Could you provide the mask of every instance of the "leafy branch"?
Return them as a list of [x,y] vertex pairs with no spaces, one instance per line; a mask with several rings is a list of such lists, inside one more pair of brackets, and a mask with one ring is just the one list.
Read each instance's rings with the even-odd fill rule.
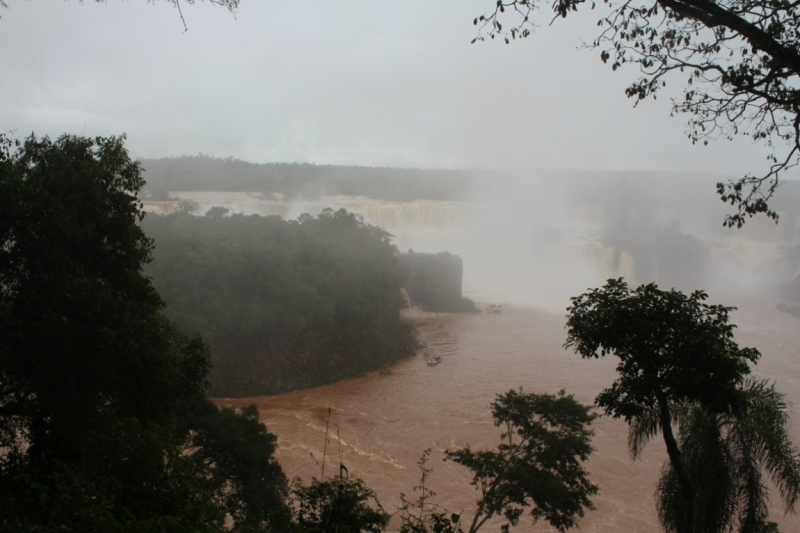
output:
[[[637,65],[643,75],[626,89],[626,95],[637,102],[656,95],[675,76],[686,76],[682,99],[672,99],[672,113],[688,113],[687,136],[693,142],[707,144],[709,139],[719,137],[731,140],[738,135],[750,137],[755,143],[764,143],[770,149],[768,169],[759,175],[749,173],[738,180],[716,184],[721,200],[735,207],[736,212],[725,217],[724,225],[740,227],[751,217],[762,214],[778,222],[778,213],[768,205],[786,173],[800,162],[800,50],[799,43],[800,3],[789,0],[628,0],[620,2],[604,0],[605,13],[597,22],[601,33],[586,46],[600,51],[601,60],[615,70],[626,64]],[[536,0],[498,0],[493,10],[472,21],[480,28],[474,42],[497,37],[508,43],[518,37],[528,37],[535,28],[534,16],[541,6]],[[556,0],[551,5],[553,21],[579,9],[587,0]],[[590,9],[598,6],[592,1]]]

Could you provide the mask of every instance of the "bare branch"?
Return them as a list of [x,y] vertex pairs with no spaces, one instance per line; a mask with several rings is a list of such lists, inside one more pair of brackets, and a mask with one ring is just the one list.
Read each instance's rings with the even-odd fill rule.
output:
[[[687,136],[694,143],[707,141],[718,136],[729,139],[741,135],[766,144],[772,150],[769,169],[760,176],[748,174],[736,182],[717,185],[720,198],[734,206],[738,212],[725,218],[725,225],[741,227],[749,217],[763,214],[777,221],[778,215],[768,205],[785,172],[800,163],[800,131],[797,120],[800,101],[800,0],[628,0],[621,3],[604,0],[605,14],[598,21],[599,35],[584,47],[601,50],[600,58],[615,70],[626,64],[637,65],[643,75],[626,89],[626,95],[637,103],[657,94],[671,79],[688,72],[683,98],[672,102],[673,113],[688,113]],[[542,5],[535,0],[498,1],[493,12],[474,21],[482,23],[475,41],[490,38],[528,37],[535,26],[530,16]],[[588,2],[584,0],[555,0],[551,6],[555,19],[565,17]],[[506,12],[518,16],[514,22],[505,24]]]

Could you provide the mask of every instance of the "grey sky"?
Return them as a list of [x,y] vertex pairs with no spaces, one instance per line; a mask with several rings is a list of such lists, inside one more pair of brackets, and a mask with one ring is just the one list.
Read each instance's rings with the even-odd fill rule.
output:
[[184,33],[178,13],[166,2],[108,0],[106,5],[74,0],[7,0],[10,9],[0,11],[0,130],[55,135],[66,132],[89,135],[128,133],[128,146],[137,158],[203,153],[262,162],[276,161],[385,166],[539,168],[700,171],[737,174],[764,170],[766,150],[745,140],[733,143],[721,140],[707,147],[693,147],[684,135],[684,118],[669,118],[668,98],[645,102],[634,110],[622,90],[639,73],[633,68],[613,72],[599,61],[599,52],[576,49],[582,40],[594,37],[597,13],[588,11],[548,27],[549,13],[543,13],[542,26],[533,37],[508,46],[493,42],[469,45],[476,32],[471,19],[490,8],[492,0],[458,0],[383,2],[372,0],[244,0],[236,17],[205,3],[183,8],[190,31]]

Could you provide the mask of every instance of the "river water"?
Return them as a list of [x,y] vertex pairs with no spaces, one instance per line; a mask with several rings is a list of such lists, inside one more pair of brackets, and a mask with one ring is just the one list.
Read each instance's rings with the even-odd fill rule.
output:
[[[409,495],[420,479],[416,464],[425,449],[432,449],[430,485],[437,494],[435,501],[453,512],[465,511],[468,521],[476,496],[464,468],[441,461],[443,450],[462,446],[491,447],[498,443],[499,431],[493,427],[489,405],[496,395],[513,388],[552,393],[565,389],[587,404],[615,379],[615,360],[585,361],[561,348],[565,338],[564,316],[569,296],[602,284],[606,278],[622,276],[636,286],[636,266],[630,253],[603,244],[611,220],[607,204],[576,204],[567,196],[542,192],[535,182],[530,190],[470,203],[435,201],[393,202],[357,197],[329,197],[309,202],[275,201],[252,193],[220,192],[181,192],[174,196],[196,202],[198,215],[215,205],[240,213],[294,217],[305,212],[317,214],[323,207],[344,208],[393,233],[398,248],[429,252],[450,251],[464,258],[464,290],[486,310],[489,303],[514,304],[498,312],[467,315],[409,313],[423,340],[444,362],[432,368],[419,355],[396,364],[390,371],[275,397],[217,400],[222,405],[240,406],[255,403],[266,426],[279,437],[278,457],[287,475],[308,479],[321,476],[326,420],[331,409],[325,475],[336,474],[340,455],[351,474],[361,476],[376,493],[387,512],[396,511],[401,491]],[[640,225],[674,226],[702,241],[708,252],[704,274],[689,286],[709,289],[713,302],[740,307],[733,317],[740,345],[759,347],[763,355],[756,374],[773,380],[792,403],[800,406],[800,320],[775,310],[776,301],[747,299],[744,294],[768,294],[777,282],[800,273],[797,265],[787,272],[782,250],[795,242],[789,238],[800,224],[775,226],[767,221],[750,221],[743,230],[720,232],[721,215],[704,209],[690,213],[679,210],[655,209]],[[658,530],[653,498],[656,479],[666,457],[662,440],[652,442],[640,462],[632,463],[627,452],[627,426],[622,422],[602,417],[594,423],[596,452],[588,464],[592,480],[600,487],[595,506],[580,522],[581,530],[607,533]],[[800,531],[800,518],[784,517],[779,499],[772,500],[772,517],[785,533]],[[178,202],[151,202],[145,207],[157,213],[174,211]],[[517,531],[553,531],[545,522],[533,526],[524,519]],[[793,441],[800,446],[800,420],[792,426]],[[713,301],[722,289],[737,295]],[[497,521],[484,530],[498,531]],[[672,260],[687,260],[678,253]]]
[[[331,412],[325,476],[337,473],[339,456],[351,474],[361,476],[377,494],[386,511],[396,510],[401,492],[409,494],[420,479],[416,464],[425,449],[432,449],[430,486],[437,494],[434,500],[452,512],[464,511],[468,518],[477,496],[463,467],[441,461],[444,449],[469,445],[475,448],[495,446],[500,432],[492,425],[489,405],[497,393],[522,386],[526,391],[554,393],[563,388],[587,404],[615,379],[615,360],[585,360],[561,348],[565,338],[564,314],[521,307],[503,307],[500,312],[462,315],[413,313],[408,318],[416,323],[422,340],[444,360],[437,366],[430,366],[419,356],[402,361],[387,371],[327,386],[270,397],[218,401],[221,405],[240,406],[253,403],[260,409],[261,419],[279,438],[278,459],[289,477],[299,476],[305,480],[320,476],[328,408]],[[596,451],[587,465],[592,479],[601,489],[594,499],[596,511],[589,511],[579,524],[583,531],[606,532],[657,531],[653,494],[658,472],[666,457],[662,440],[653,440],[640,462],[630,461],[626,446],[627,425],[604,417],[594,423]],[[758,347],[764,356],[757,368],[758,376],[771,378],[795,405],[800,404],[800,323],[797,318],[775,311],[775,301],[729,300],[718,303],[740,306],[732,320],[739,325],[736,338],[741,345]],[[784,532],[800,531],[800,518],[791,515],[785,518],[779,499],[772,499],[772,516]],[[534,525],[525,517],[516,531],[553,531],[546,522]],[[793,441],[800,445],[800,420],[792,426]],[[497,523],[485,526],[485,531],[498,531]]]

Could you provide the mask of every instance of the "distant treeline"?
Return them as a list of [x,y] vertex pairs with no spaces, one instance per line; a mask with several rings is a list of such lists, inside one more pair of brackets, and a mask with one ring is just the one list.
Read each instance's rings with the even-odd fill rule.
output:
[[409,201],[417,199],[444,200],[464,200],[478,178],[478,171],[421,169],[383,168],[283,163],[256,164],[231,158],[215,158],[199,155],[141,161],[147,182],[146,191],[154,199],[165,199],[169,191],[222,191],[255,192],[266,194],[281,194],[288,198],[313,199],[329,195],[365,196],[396,201]]
[[[474,169],[437,169],[391,168],[283,163],[256,164],[232,158],[217,158],[199,155],[143,160],[147,194],[153,199],[166,199],[169,191],[223,191],[280,194],[288,198],[314,199],[328,195],[364,196],[395,201],[408,201],[416,199],[447,200],[469,200],[488,195],[499,188],[510,187],[515,190],[514,182],[525,183],[532,180],[564,186],[576,203],[603,205],[615,210],[621,205],[628,208],[640,205],[649,208],[659,207],[703,213],[717,218],[732,211],[721,202],[714,204],[716,183],[736,179],[735,175],[722,175],[643,171],[585,171],[532,169],[528,171],[502,172]],[[800,179],[784,180],[771,204],[785,217],[794,217],[800,214]]]
[[399,312],[403,305],[400,289],[406,272],[399,266],[388,234],[347,212],[327,210],[316,217],[306,215],[289,222],[278,217],[242,216],[221,216],[224,210],[217,208],[205,217],[176,214],[164,217],[148,215],[143,222],[144,229],[155,241],[154,261],[147,268],[155,286],[167,303],[166,313],[185,333],[201,333],[212,347],[211,396],[244,396],[279,393],[328,383],[382,367],[414,352],[416,344],[412,326],[400,319]]

